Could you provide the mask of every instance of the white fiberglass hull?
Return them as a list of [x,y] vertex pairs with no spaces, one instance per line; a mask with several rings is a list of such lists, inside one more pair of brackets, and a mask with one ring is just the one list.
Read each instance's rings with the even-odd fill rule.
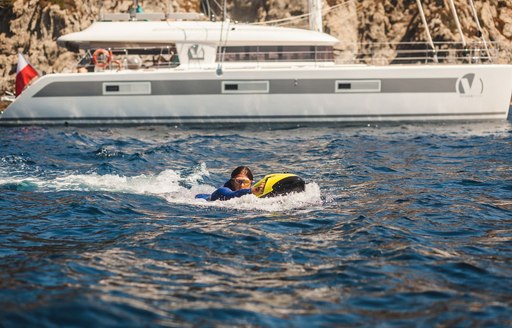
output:
[[325,67],[237,69],[224,68],[222,76],[216,75],[215,70],[172,70],[130,71],[72,74],[53,74],[42,77],[27,89],[5,110],[0,119],[1,125],[36,124],[120,124],[169,123],[175,124],[242,123],[266,122],[271,123],[356,122],[507,119],[512,89],[512,65],[452,65],[338,66],[334,65]]

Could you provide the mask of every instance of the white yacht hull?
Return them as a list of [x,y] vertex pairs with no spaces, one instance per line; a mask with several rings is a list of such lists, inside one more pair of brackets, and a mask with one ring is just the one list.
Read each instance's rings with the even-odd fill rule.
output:
[[41,77],[27,89],[0,116],[0,125],[55,124],[194,124],[355,122],[457,120],[490,120],[507,118],[512,90],[512,65],[474,65],[393,65],[387,66],[345,65],[327,65],[322,67],[266,68],[224,68],[220,76],[214,69],[182,70],[177,69],[142,71],[109,71],[100,73],[52,74]]

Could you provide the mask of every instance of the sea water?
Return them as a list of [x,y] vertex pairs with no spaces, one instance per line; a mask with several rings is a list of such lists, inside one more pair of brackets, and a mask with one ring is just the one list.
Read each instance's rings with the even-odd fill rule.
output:
[[[213,326],[288,327],[335,326],[360,327],[463,327],[474,326],[497,327],[512,326],[512,122],[380,125],[345,127],[269,127],[192,128],[169,126],[124,127],[30,127],[0,128],[0,327],[204,327]],[[224,202],[208,202],[194,198],[194,194],[211,192],[226,181],[232,169],[239,165],[250,165],[256,180],[269,173],[288,172],[300,175],[306,182],[306,192],[267,200],[248,196]]]

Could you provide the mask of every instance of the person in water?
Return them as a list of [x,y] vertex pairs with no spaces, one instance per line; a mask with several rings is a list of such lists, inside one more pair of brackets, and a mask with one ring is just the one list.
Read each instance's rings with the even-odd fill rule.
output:
[[262,192],[265,184],[261,184],[257,187],[251,187],[253,180],[253,175],[251,171],[248,167],[244,166],[239,166],[233,170],[231,174],[231,178],[225,183],[223,187],[219,188],[210,195],[204,194],[197,195],[196,198],[202,198],[211,201],[221,200],[222,201],[231,199],[239,197],[250,194],[258,194]]

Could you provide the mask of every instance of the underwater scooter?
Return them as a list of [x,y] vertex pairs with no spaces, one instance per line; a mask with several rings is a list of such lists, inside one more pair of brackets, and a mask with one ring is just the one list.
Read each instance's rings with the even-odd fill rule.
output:
[[265,198],[272,197],[294,193],[303,192],[305,189],[305,183],[303,179],[298,176],[294,174],[284,173],[268,174],[262,179],[256,183],[253,187],[257,187],[263,183],[265,184],[263,190],[261,194],[256,194],[257,197],[261,198]]
[[[257,197],[262,198],[267,198],[290,194],[291,193],[296,193],[305,191],[305,183],[303,179],[294,174],[284,173],[268,174],[262,179],[255,184],[252,188],[256,188],[261,185],[264,184],[263,190],[259,193],[253,194]],[[197,194],[194,198],[200,199],[211,200],[211,194]],[[223,200],[218,198],[215,200]]]

